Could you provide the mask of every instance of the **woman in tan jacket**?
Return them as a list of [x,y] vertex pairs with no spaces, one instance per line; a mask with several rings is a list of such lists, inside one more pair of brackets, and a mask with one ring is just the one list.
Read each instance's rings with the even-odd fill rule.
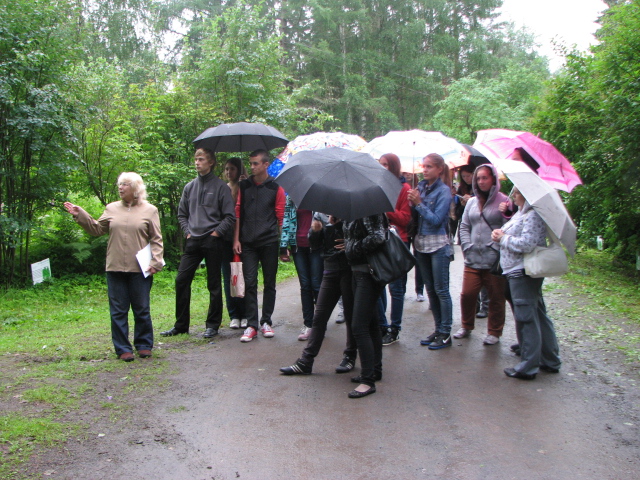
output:
[[[157,208],[146,201],[146,188],[140,175],[132,172],[125,172],[118,177],[118,189],[121,200],[108,204],[98,220],[93,219],[83,208],[66,201],[64,206],[82,228],[91,235],[98,236],[109,233],[106,260],[106,271],[111,322],[112,339],[116,353],[121,360],[129,362],[134,360],[132,345],[129,340],[128,314],[130,307],[134,314],[134,345],[141,358],[152,357],[153,339],[153,330],[150,312],[150,293],[154,274],[161,270],[164,264],[163,257],[163,245],[158,212]],[[146,261],[139,261],[136,255],[148,246],[150,250],[150,260],[143,273],[141,263],[146,265]]]

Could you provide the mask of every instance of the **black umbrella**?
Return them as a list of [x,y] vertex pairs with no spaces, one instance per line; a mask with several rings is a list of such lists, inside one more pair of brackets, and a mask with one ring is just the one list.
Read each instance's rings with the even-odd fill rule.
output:
[[393,211],[401,188],[400,180],[383,167],[368,154],[336,147],[308,151],[302,151],[292,156],[277,178],[278,184],[282,186],[299,208],[330,214],[344,220],[349,221],[375,214]]
[[467,164],[472,166],[476,168],[481,165],[486,164],[490,162],[481,152],[472,146],[466,144],[462,144],[463,148],[465,149],[468,154],[467,159]]
[[208,128],[193,141],[196,148],[206,148],[216,152],[250,152],[259,149],[269,150],[286,146],[288,141],[281,132],[274,128],[260,123],[254,123],[240,122],[231,124],[221,124],[216,127]]

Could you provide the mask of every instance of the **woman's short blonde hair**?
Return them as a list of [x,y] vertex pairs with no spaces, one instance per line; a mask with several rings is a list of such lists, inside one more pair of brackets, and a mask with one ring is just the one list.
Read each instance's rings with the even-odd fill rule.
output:
[[129,183],[132,189],[134,197],[140,202],[146,201],[147,195],[146,187],[142,178],[140,175],[134,172],[124,172],[119,175],[117,183],[119,184],[122,183]]

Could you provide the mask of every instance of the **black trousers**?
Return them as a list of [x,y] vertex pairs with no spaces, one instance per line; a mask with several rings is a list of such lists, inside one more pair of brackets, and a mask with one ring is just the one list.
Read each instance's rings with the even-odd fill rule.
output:
[[186,240],[185,251],[181,259],[175,283],[176,295],[176,320],[174,328],[181,332],[188,332],[190,323],[190,312],[191,286],[195,273],[203,259],[206,263],[207,273],[207,285],[209,292],[209,308],[205,324],[207,328],[212,328],[216,330],[220,327],[222,320],[222,309],[223,305],[221,283],[221,263],[223,247],[223,240],[219,237],[208,236],[200,238],[190,238]]
[[[272,325],[272,315],[275,307],[276,293],[276,278],[278,267],[279,241],[260,246],[242,245],[242,251],[243,273],[245,281],[245,313],[248,321],[248,325],[258,330],[260,325],[265,323]],[[258,271],[260,265],[262,267],[263,281],[263,291],[262,314],[259,321],[257,289],[258,285]]]
[[347,335],[346,348],[343,353],[351,360],[355,361],[357,354],[356,343],[351,330],[353,305],[352,275],[351,268],[342,270],[324,270],[323,275],[314,313],[311,332],[306,346],[299,360],[308,365],[312,365],[321,348],[325,335],[329,319],[339,300],[342,295]]
[[382,341],[377,310],[377,300],[384,286],[375,281],[370,273],[358,271],[352,271],[352,282],[354,298],[352,325],[352,330],[360,357],[362,383],[368,385],[375,386],[375,376],[381,376],[382,370]]

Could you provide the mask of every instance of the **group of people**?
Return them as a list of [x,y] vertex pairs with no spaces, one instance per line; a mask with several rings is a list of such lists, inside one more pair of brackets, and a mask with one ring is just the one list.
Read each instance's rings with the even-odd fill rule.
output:
[[[177,216],[186,239],[175,282],[176,296],[175,325],[160,335],[169,336],[189,333],[191,283],[203,259],[206,263],[209,307],[205,323],[204,338],[215,337],[222,323],[223,309],[221,271],[231,328],[242,329],[241,343],[251,342],[260,332],[266,339],[274,336],[272,317],[275,305],[278,259],[293,256],[300,283],[303,324],[298,340],[307,342],[301,357],[291,366],[279,369],[284,375],[310,374],[322,344],[330,315],[341,301],[346,329],[346,347],[336,373],[351,372],[359,354],[362,372],[351,380],[358,384],[348,397],[360,398],[376,392],[376,382],[382,379],[382,347],[399,341],[407,279],[405,274],[388,285],[391,298],[390,324],[386,318],[386,287],[374,279],[366,258],[384,245],[388,229],[393,227],[408,248],[412,245],[416,261],[416,293],[425,285],[434,321],[434,331],[419,343],[434,351],[452,346],[453,307],[449,287],[449,266],[453,256],[451,225],[454,198],[464,202],[458,233],[465,263],[461,299],[461,327],[453,337],[466,338],[474,330],[478,295],[484,287],[488,298],[488,334],[483,341],[487,346],[498,343],[505,323],[505,301],[509,301],[515,315],[518,344],[511,346],[523,361],[504,372],[512,378],[533,379],[539,371],[559,372],[560,362],[554,328],[546,313],[541,291],[542,279],[533,279],[524,274],[523,255],[546,241],[545,224],[516,189],[512,196],[518,211],[510,217],[513,205],[500,190],[500,181],[493,165],[482,165],[473,171],[467,193],[453,197],[449,167],[439,154],[428,154],[423,161],[423,180],[416,185],[401,169],[398,157],[391,153],[382,156],[378,161],[399,179],[401,190],[394,210],[348,222],[322,213],[298,209],[268,172],[269,152],[260,149],[248,155],[251,173],[248,177],[240,157],[227,160],[224,169],[228,184],[214,174],[215,154],[200,147],[195,153],[196,178],[184,187]],[[163,269],[163,249],[158,210],[146,201],[146,190],[140,175],[128,171],[118,178],[120,201],[109,204],[97,221],[82,208],[67,201],[65,208],[90,235],[109,234],[106,265],[112,337],[117,356],[124,361],[134,361],[134,347],[141,358],[152,357],[153,331],[148,303],[154,274]],[[230,262],[241,260],[245,286],[244,299],[230,295]],[[263,303],[259,313],[257,288],[259,266],[263,274]],[[134,346],[129,341],[127,316],[130,308],[134,314]],[[143,273],[137,257],[147,248],[150,257]],[[504,274],[500,276],[490,273],[498,257]]]

